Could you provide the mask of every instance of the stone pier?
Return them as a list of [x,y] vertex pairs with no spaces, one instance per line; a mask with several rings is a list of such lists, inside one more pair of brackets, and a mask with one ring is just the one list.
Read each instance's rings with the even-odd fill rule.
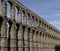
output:
[[[0,6],[1,10],[0,15],[0,51],[54,51],[58,49],[60,45],[60,30],[57,29],[57,28],[50,24],[42,18],[27,8],[22,4],[18,1],[16,0],[0,0],[1,4],[1,8]],[[9,3],[9,7],[8,9],[8,5]],[[17,12],[16,10],[17,8]],[[8,12],[9,11],[11,12]]]

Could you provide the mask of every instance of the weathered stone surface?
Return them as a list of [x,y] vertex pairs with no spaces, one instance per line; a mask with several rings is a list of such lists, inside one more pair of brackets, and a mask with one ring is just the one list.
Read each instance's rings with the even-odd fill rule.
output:
[[[43,19],[31,11],[23,5],[16,0],[1,0],[1,4],[2,2],[1,6],[2,10],[1,8],[0,22],[0,51],[55,51],[55,46],[56,46],[60,45],[60,31],[56,28],[50,24],[48,23]],[[10,18],[8,18],[7,13],[7,9],[8,11],[7,6],[7,1],[10,5]],[[17,8],[17,18],[16,17],[16,9],[14,8]],[[17,19],[17,21],[15,20]]]

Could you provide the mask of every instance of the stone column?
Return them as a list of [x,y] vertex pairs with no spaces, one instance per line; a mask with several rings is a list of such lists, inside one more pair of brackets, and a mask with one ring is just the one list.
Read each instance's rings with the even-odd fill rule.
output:
[[42,48],[41,41],[41,31],[39,34],[39,44],[38,44],[40,48],[39,47],[39,51],[41,51],[41,46]]
[[30,46],[30,51],[33,51],[33,30],[31,29],[29,34]]
[[51,36],[50,38],[50,45],[51,51],[52,51],[52,45]]
[[11,7],[10,14],[10,18],[13,20],[15,20],[15,5],[12,4]]
[[25,51],[29,51],[28,46],[28,27],[25,27],[24,34],[24,45],[23,43]]
[[41,20],[40,27],[42,27],[42,22]]
[[47,33],[46,40],[46,49],[47,47],[46,51],[48,51],[48,35]]
[[24,16],[24,25],[27,25],[27,13],[25,13]]
[[41,51],[43,51],[43,32],[41,32]]
[[38,51],[40,51],[40,38],[41,40],[40,35],[40,31],[38,34],[38,38],[37,36],[38,40]]
[[4,19],[1,27],[1,41],[0,39],[1,46],[1,50],[0,51],[7,51],[7,42],[8,44],[7,40],[8,42],[7,37],[7,23],[6,19]]
[[44,34],[44,51],[46,51],[46,40],[45,31]]
[[32,24],[33,20],[32,22],[32,16],[30,16],[30,24],[31,28],[32,26],[33,22]]
[[39,19],[37,19],[36,26],[37,28],[39,25]]
[[35,19],[32,15],[32,27],[35,27],[35,21],[34,23]]
[[6,6],[7,6],[6,3],[7,0],[0,0],[2,1],[2,5],[1,9],[2,7],[1,11],[2,9],[2,14],[1,15],[3,19],[3,22],[1,26],[1,27],[0,37],[1,35],[0,39],[1,37],[0,42],[0,47],[1,47],[0,51],[7,51],[7,25],[6,14],[7,16],[6,11],[7,13]]
[[36,32],[35,30],[33,38],[34,42],[34,51],[37,51],[37,39]]
[[43,45],[42,50],[43,51],[44,51],[44,32],[42,32],[42,47]]
[[40,35],[39,42],[40,40],[39,47],[40,47],[39,51],[42,51],[43,44],[42,41],[42,34],[40,30]]
[[37,51],[38,51],[39,47],[38,46],[39,43],[38,40],[39,42],[38,37],[39,32],[37,32],[36,35],[36,47]]
[[36,20],[34,16],[34,21],[33,22],[35,28],[36,26]]
[[32,25],[32,17],[31,14],[28,20],[27,24],[30,28]]
[[10,37],[10,51],[16,51],[16,29],[14,21],[11,26]]
[[21,8],[18,12],[18,23],[22,23],[22,11]]
[[51,51],[51,46],[50,35],[49,36],[49,51]]
[[11,10],[10,14],[11,14],[10,18],[12,21],[11,29],[10,34],[10,48],[11,46],[10,51],[16,51],[16,33],[15,20],[15,5],[13,3],[11,6]]
[[50,42],[49,33],[48,36],[48,51],[49,51]]
[[7,0],[2,0],[2,15],[1,13],[2,17],[6,17],[7,13],[6,15],[7,11],[7,2],[6,4]]
[[23,51],[23,28],[21,24],[20,24],[18,32],[18,51]]
[[51,40],[52,40],[52,51],[54,51],[55,44],[54,41],[53,36]]

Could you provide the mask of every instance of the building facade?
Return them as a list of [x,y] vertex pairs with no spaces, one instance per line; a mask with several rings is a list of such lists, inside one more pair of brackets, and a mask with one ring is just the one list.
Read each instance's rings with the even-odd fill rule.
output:
[[[33,12],[27,8],[19,2],[16,0],[0,0],[1,3],[0,4],[1,4],[0,9],[1,10],[0,13],[0,51],[55,51],[55,47],[59,45],[60,45],[60,31],[56,28],[43,19],[39,16],[37,15]],[[7,13],[9,16],[9,12],[8,12],[10,9],[10,15],[8,18]],[[9,7],[8,5],[9,3]],[[17,8],[17,12],[16,10]],[[17,17],[16,15],[17,13]],[[7,8],[8,7],[10,8]]]

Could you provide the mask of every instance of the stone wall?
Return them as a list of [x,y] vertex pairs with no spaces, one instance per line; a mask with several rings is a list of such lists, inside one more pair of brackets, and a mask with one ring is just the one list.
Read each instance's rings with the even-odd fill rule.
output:
[[[56,45],[60,45],[60,31],[50,24],[43,19],[39,16],[34,13],[23,5],[16,0],[0,0],[1,1],[1,5],[0,9],[1,7],[0,21],[0,51],[55,51],[55,47]],[[7,5],[8,2],[10,6],[10,16],[9,18],[7,15],[9,12],[6,11],[8,10],[7,7],[8,3]],[[16,8],[17,10],[17,19],[15,14],[16,12]]]

